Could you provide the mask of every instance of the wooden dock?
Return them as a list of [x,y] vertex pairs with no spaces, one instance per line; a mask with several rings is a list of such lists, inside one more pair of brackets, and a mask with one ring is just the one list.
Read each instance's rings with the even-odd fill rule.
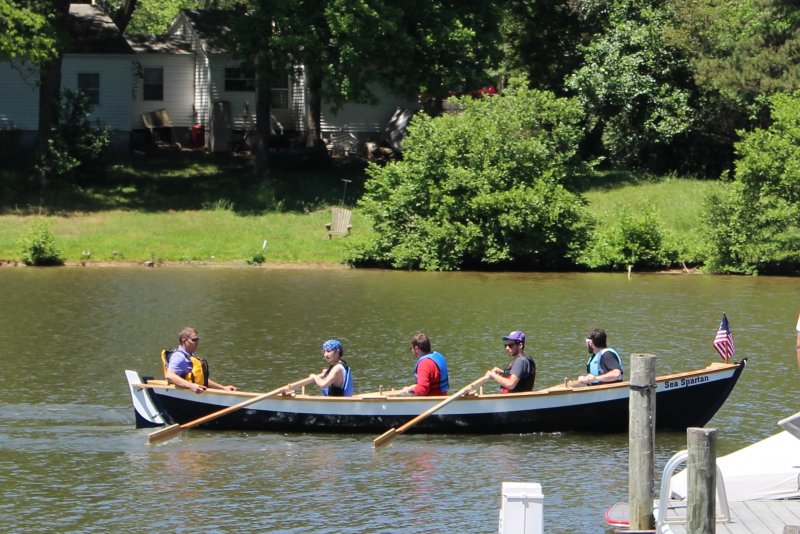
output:
[[[729,502],[729,506],[731,518],[729,522],[716,521],[716,534],[752,534],[759,533],[782,534],[786,526],[800,526],[800,500],[754,500],[750,501]],[[660,531],[664,533],[683,534],[687,533],[686,523],[674,523],[675,518],[682,517],[685,522],[686,508],[679,506],[671,506],[667,514],[667,526]],[[800,532],[800,530],[787,530],[787,532]]]

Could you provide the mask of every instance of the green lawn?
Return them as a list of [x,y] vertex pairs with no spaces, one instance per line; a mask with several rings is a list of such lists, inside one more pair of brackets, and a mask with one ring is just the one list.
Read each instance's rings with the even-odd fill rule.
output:
[[[115,210],[97,212],[50,216],[57,245],[65,261],[80,261],[84,251],[90,252],[90,260],[101,261],[121,260],[136,261],[190,261],[223,262],[252,260],[261,251],[265,239],[267,244],[263,252],[266,262],[319,263],[342,263],[345,257],[346,240],[362,238],[370,231],[355,213],[351,222],[354,228],[352,237],[328,239],[324,224],[330,221],[330,210],[322,210],[306,213],[279,212],[260,215],[242,215],[229,210],[192,210],[151,213]],[[37,216],[1,215],[0,220],[0,259],[11,260],[21,258],[18,241],[28,230]]]
[[[78,262],[87,251],[92,261],[156,261],[249,262],[260,253],[265,240],[264,258],[267,263],[343,263],[349,242],[371,238],[369,222],[354,208],[351,237],[328,239],[324,224],[330,221],[330,206],[341,204],[347,179],[346,203],[351,209],[364,190],[364,164],[359,162],[335,162],[322,165],[305,162],[303,153],[294,160],[286,154],[267,180],[255,180],[250,173],[249,161],[244,158],[200,153],[168,152],[126,157],[113,163],[107,176],[79,187],[33,192],[25,187],[14,188],[8,174],[0,174],[0,192],[4,192],[0,210],[0,260],[21,259],[19,240],[39,217],[51,219],[57,246],[67,262]],[[702,198],[721,182],[669,177],[661,178],[627,174],[601,174],[585,179],[583,190],[590,209],[601,225],[610,223],[623,210],[654,210],[674,240],[692,243],[699,241],[698,224]]]
[[583,194],[589,202],[590,211],[601,224],[608,224],[623,210],[647,210],[656,212],[666,227],[677,234],[693,234],[698,226],[702,199],[710,192],[723,186],[721,182],[716,181],[669,177],[637,181],[633,183],[626,183],[617,187],[600,187],[588,190]]

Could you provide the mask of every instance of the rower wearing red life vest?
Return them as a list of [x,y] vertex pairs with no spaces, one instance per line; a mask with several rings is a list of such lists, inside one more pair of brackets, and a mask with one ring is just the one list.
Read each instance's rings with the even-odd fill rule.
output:
[[431,349],[431,341],[425,333],[419,333],[411,338],[411,351],[417,359],[414,371],[415,384],[403,388],[402,395],[430,396],[446,395],[449,389],[449,380],[446,359],[442,354]]

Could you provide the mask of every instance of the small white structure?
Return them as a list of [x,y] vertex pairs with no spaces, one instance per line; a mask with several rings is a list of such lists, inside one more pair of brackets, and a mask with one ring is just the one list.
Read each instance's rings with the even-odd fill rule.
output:
[[502,482],[502,500],[499,521],[499,534],[543,534],[543,499],[542,488],[539,483]]

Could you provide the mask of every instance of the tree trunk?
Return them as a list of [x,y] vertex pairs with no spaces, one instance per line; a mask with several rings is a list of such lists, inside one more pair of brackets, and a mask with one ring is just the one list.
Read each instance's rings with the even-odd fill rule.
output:
[[118,11],[114,14],[113,21],[119,29],[121,33],[124,33],[137,6],[137,0],[124,0],[122,5]]
[[321,94],[323,78],[321,71],[312,67],[307,67],[306,71],[307,77],[308,98],[306,120],[306,140],[305,147],[310,148],[322,145],[321,126]]
[[[59,50],[58,56],[50,62],[40,65],[39,110],[35,154],[35,161],[39,162],[47,152],[52,130],[58,125],[60,108],[61,68],[63,56]],[[42,170],[34,170],[33,180],[43,184],[47,177],[42,174]]]
[[272,71],[270,59],[262,55],[257,61],[256,92],[256,124],[253,150],[254,154],[254,166],[253,171],[256,177],[266,177],[268,173],[270,139],[271,125],[271,97]]
[[[52,129],[58,125],[60,106],[61,76],[61,69],[63,57],[63,48],[59,48],[55,58],[48,62],[40,65],[39,110],[35,154],[37,163],[47,151]],[[52,3],[55,16],[52,23],[54,33],[65,31],[69,14],[69,0],[57,0]],[[43,183],[46,177],[38,171],[34,171],[33,179]]]

